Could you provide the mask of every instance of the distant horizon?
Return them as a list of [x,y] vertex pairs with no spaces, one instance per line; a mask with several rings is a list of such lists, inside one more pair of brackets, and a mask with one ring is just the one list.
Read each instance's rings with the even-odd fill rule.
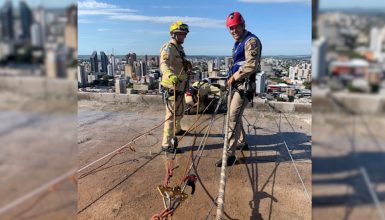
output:
[[[260,57],[311,57],[311,54],[299,54],[297,55],[263,55]],[[231,57],[231,55],[185,55],[188,57],[194,56],[209,57]],[[148,54],[143,54],[145,55],[139,54],[135,54],[138,56],[158,56],[160,55]],[[126,56],[128,53],[124,55],[116,54],[113,55],[115,56]],[[82,55],[78,54],[78,56],[92,56],[90,55]],[[131,53],[136,53],[134,52],[128,52]],[[98,53],[98,57],[100,56]],[[100,53],[100,52],[101,51],[97,52]],[[107,55],[109,55],[108,53]]]

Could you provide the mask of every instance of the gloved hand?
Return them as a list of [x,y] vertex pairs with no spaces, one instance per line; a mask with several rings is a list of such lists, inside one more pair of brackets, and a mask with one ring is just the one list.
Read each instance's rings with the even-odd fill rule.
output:
[[174,75],[173,75],[169,76],[170,83],[171,82],[175,85],[176,84],[180,81],[178,77]]

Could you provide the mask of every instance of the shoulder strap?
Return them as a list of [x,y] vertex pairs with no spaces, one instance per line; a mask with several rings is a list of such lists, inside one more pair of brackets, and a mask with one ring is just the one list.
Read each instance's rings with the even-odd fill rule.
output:
[[176,45],[170,42],[171,46],[172,44],[178,52],[180,56],[181,56],[184,61],[185,59],[185,54],[182,50],[181,52]]

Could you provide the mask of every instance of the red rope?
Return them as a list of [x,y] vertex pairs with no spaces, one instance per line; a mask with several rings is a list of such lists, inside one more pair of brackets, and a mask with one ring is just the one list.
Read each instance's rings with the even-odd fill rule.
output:
[[161,220],[170,218],[170,220],[172,219],[173,211],[174,211],[173,209],[169,210],[168,209],[164,209],[160,214],[156,214],[151,217],[151,220]]
[[168,187],[169,182],[170,184],[170,179],[173,175],[173,160],[168,160],[167,166],[166,169],[166,173],[163,185],[166,187]]

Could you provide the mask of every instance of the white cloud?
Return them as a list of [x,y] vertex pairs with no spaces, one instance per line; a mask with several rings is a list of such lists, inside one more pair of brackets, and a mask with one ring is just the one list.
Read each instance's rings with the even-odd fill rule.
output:
[[164,9],[211,9],[216,7],[208,6],[198,6],[200,5],[194,6],[173,6],[165,5],[159,6],[161,5],[155,5],[151,6],[151,8]]
[[114,20],[135,21],[139,21],[155,23],[165,23],[170,24],[178,20],[180,20],[190,26],[200,27],[207,28],[221,28],[225,27],[225,21],[223,20],[213,19],[198,17],[192,17],[184,16],[186,17],[172,16],[147,16],[131,14],[121,14],[119,15],[115,15],[109,16],[109,18]]
[[98,28],[100,29],[97,29],[97,31],[101,32],[108,31],[111,29],[102,28]]
[[80,19],[79,17],[78,22],[79,23],[84,24],[88,24],[93,22],[92,21],[85,19]]
[[311,1],[309,0],[238,0],[239,2],[248,3],[302,3],[311,4]]
[[86,0],[84,1],[78,1],[78,8],[81,9],[97,9],[104,8],[102,9],[111,8],[117,8],[117,6],[115,5],[110,4],[102,2],[98,2],[94,0]]
[[116,15],[124,13],[131,13],[136,12],[135,10],[127,9],[80,9],[78,10],[78,14],[79,16],[94,15]]

